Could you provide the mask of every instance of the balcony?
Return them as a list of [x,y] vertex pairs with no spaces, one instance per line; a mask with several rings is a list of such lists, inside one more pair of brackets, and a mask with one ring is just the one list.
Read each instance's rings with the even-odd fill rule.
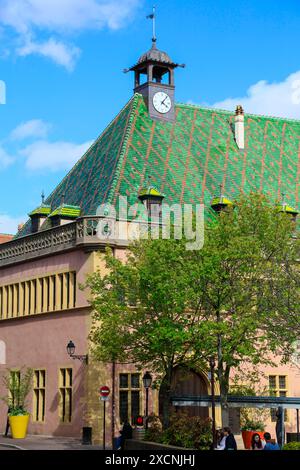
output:
[[99,224],[104,223],[104,219],[98,216],[79,217],[75,222],[69,223],[46,230],[38,232],[4,243],[0,245],[0,268],[6,266],[22,262],[71,250],[78,248],[95,248],[106,245],[115,246],[127,246],[129,242],[125,239],[120,240],[118,236],[114,237],[114,231],[108,230],[106,234],[102,229],[102,236],[99,236]]

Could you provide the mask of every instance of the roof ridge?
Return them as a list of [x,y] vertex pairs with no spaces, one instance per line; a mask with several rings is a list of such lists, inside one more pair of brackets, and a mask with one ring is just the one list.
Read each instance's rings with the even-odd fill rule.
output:
[[119,159],[116,167],[115,172],[108,195],[106,203],[110,204],[115,193],[116,186],[118,181],[121,169],[124,159],[128,145],[129,138],[132,128],[134,117],[137,106],[139,102],[142,97],[142,95],[136,92],[131,100],[131,109],[129,118],[127,123],[127,127],[123,141],[123,144],[119,155]]
[[[184,103],[178,102],[174,104],[177,106],[187,108],[193,108],[202,109],[210,111],[220,112],[224,114],[232,115],[236,115],[234,110],[232,111],[220,108],[216,108],[209,106],[200,105],[189,103]],[[287,122],[296,123],[300,124],[300,119],[291,118],[287,118],[279,116],[267,115],[260,114],[250,113],[245,112],[244,115],[247,116],[252,117],[257,117],[274,120],[277,121],[282,121]]]

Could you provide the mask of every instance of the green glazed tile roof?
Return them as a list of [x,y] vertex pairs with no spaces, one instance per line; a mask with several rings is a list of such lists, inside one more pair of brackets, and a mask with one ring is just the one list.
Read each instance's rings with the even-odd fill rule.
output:
[[49,205],[45,205],[43,204],[28,214],[30,216],[38,215],[47,216],[51,213],[51,207]]
[[[245,150],[239,150],[234,139],[234,112],[182,104],[176,104],[176,122],[170,123],[150,119],[142,96],[137,93],[44,202],[54,209],[59,206],[63,193],[67,204],[81,206],[82,215],[96,215],[97,207],[103,203],[116,203],[120,195],[127,196],[129,205],[136,203],[139,191],[146,185],[147,176],[151,175],[151,181],[165,196],[164,203],[187,203],[204,202],[208,211],[212,200],[221,184],[223,193],[230,201],[237,197],[240,192],[262,191],[276,201],[285,193],[288,205],[297,209],[299,202],[300,154],[300,121],[256,115],[245,114]],[[27,222],[17,236],[29,234],[30,226]]]
[[59,216],[71,218],[78,218],[80,215],[81,209],[79,206],[75,206],[63,204],[52,212],[49,216],[49,218],[57,216]]

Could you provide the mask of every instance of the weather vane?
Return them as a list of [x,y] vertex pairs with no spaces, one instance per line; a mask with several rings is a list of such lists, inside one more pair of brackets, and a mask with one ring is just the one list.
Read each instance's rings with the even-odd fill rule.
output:
[[153,12],[145,18],[150,19],[152,19],[153,28],[153,32],[152,41],[154,44],[156,41],[156,8],[157,7],[153,6]]

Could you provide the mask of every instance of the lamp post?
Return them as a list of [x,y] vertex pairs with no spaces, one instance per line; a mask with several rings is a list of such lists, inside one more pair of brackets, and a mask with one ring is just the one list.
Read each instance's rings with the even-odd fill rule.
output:
[[214,450],[216,447],[216,435],[215,416],[215,384],[214,377],[215,361],[214,357],[211,357],[209,361],[210,366],[211,384],[211,391],[212,411],[212,420],[213,448]]
[[142,378],[144,387],[146,390],[146,417],[145,415],[146,420],[145,424],[146,430],[148,427],[148,412],[149,394],[149,388],[151,387],[152,381],[152,377],[148,371],[147,371]]
[[72,340],[70,340],[66,347],[68,355],[73,359],[77,359],[86,364],[87,366],[88,362],[88,355],[75,355],[76,346],[75,345]]

